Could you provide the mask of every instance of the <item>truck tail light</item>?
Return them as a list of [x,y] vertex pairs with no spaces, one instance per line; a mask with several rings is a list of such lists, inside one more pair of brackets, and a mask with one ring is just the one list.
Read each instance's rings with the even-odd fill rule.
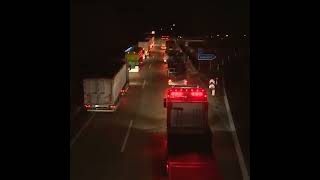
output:
[[202,92],[191,92],[191,96],[198,97],[203,97],[204,95],[204,93]]
[[183,96],[183,92],[171,92],[170,96],[173,98],[183,97],[181,96]]

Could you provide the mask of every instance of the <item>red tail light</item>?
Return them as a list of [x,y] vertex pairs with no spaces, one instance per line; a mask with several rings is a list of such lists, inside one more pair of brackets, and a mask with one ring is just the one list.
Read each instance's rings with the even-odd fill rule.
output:
[[204,96],[203,92],[191,92],[191,96],[198,97],[203,97]]
[[117,107],[115,105],[111,105],[110,107],[111,109],[115,109]]
[[171,92],[170,95],[172,98],[182,97],[183,96],[183,92]]
[[173,81],[170,79],[169,78],[168,83],[171,83]]
[[85,108],[90,108],[92,106],[88,104],[87,104],[83,106],[85,106]]
[[201,100],[206,101],[207,97],[208,97],[206,93],[205,89],[201,88],[187,88],[173,87],[168,90],[167,97],[169,99],[184,100],[189,101],[196,101]]

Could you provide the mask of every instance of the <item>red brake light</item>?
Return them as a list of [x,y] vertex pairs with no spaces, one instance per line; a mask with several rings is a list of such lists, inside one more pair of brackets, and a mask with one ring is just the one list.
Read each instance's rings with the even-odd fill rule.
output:
[[[188,100],[192,101],[197,100],[206,100],[207,96],[208,97],[205,90],[202,88],[178,88],[180,87],[176,88],[175,87],[168,90],[167,98],[168,97],[170,99],[178,99],[182,98],[188,101]],[[206,99],[203,99],[204,98]]]
[[198,97],[203,97],[204,96],[203,92],[191,92],[191,96]]
[[183,96],[183,92],[171,92],[170,95],[172,98],[182,97]]

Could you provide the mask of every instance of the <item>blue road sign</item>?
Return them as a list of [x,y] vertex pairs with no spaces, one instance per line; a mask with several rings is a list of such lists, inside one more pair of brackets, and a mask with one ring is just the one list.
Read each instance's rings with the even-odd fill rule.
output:
[[198,60],[212,60],[216,59],[216,56],[213,54],[198,54]]

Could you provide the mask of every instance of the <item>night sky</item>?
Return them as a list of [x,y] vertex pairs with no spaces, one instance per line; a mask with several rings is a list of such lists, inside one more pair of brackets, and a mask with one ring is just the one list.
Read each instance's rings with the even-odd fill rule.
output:
[[97,0],[72,0],[71,5],[71,62],[77,62],[92,61],[114,57],[121,55],[125,48],[143,38],[145,32],[155,30],[159,33],[160,28],[175,23],[176,25],[176,33],[184,35],[205,35],[211,33],[248,33],[249,29],[249,0],[217,0],[205,1],[201,0],[193,1],[185,1],[175,2],[166,0],[162,1],[120,1],[111,3],[107,1]]

